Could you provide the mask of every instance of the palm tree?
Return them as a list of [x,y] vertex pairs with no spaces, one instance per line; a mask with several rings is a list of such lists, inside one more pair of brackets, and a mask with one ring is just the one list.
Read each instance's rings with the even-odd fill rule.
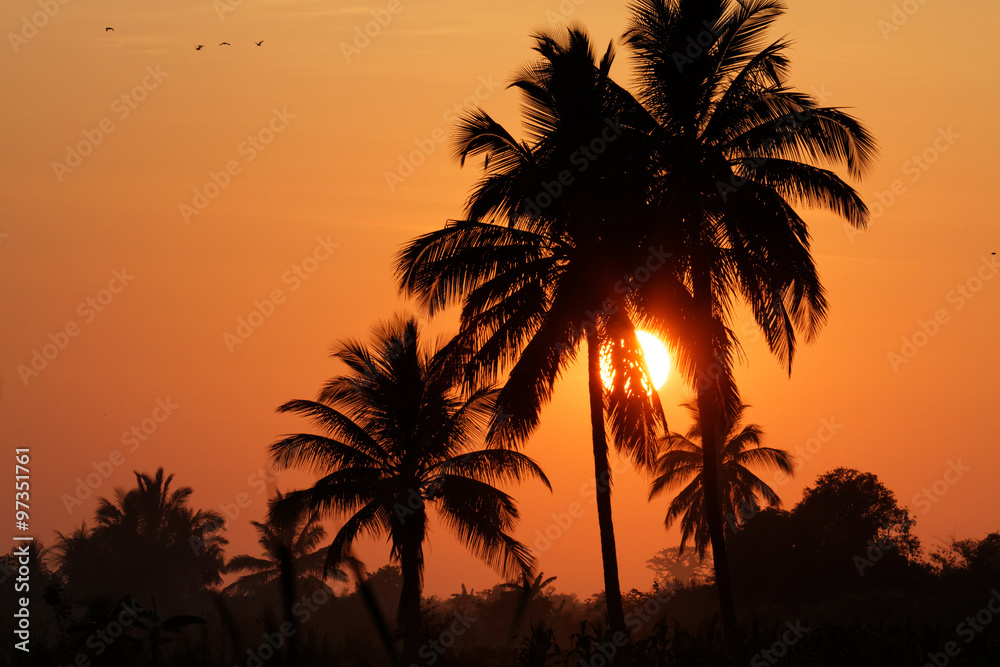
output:
[[[777,494],[747,467],[756,466],[775,469],[787,474],[793,472],[794,462],[788,451],[761,446],[762,432],[758,424],[742,425],[742,414],[748,406],[741,405],[730,419],[718,425],[716,431],[724,444],[717,455],[723,511],[727,519],[725,524],[727,539],[747,520],[761,511],[760,497],[768,507],[780,508],[781,502]],[[651,486],[650,499],[676,488],[690,480],[677,494],[669,505],[664,525],[669,529],[680,517],[682,534],[678,555],[682,555],[688,540],[692,538],[700,561],[711,543],[705,506],[704,453],[700,442],[703,430],[697,403],[685,403],[694,421],[686,436],[671,432],[665,438],[665,447],[658,461],[657,474]]]
[[[676,340],[688,375],[695,383],[702,426],[704,504],[723,616],[729,630],[736,624],[726,549],[718,452],[721,439],[715,425],[732,419],[741,402],[731,376],[738,343],[728,327],[732,307],[740,302],[748,305],[772,352],[791,370],[798,331],[811,340],[826,318],[827,303],[809,247],[808,227],[792,206],[799,204],[827,208],[858,228],[866,225],[869,211],[857,192],[826,166],[845,165],[852,176],[859,179],[875,160],[875,140],[855,118],[791,88],[787,82],[787,40],[767,41],[764,36],[785,8],[781,0],[636,0],[626,40],[634,54],[638,72],[638,97],[652,120],[647,149],[658,169],[647,199],[649,210],[644,232],[650,244],[662,244],[674,253],[673,272],[659,272],[634,297],[654,327]],[[691,297],[678,320],[674,302],[676,275],[681,275]]]
[[[223,592],[233,594],[245,594],[261,588],[281,578],[283,570],[291,570],[295,578],[301,578],[312,584],[321,584],[327,574],[326,569],[327,547],[316,548],[328,536],[320,521],[319,511],[303,512],[280,526],[271,523],[251,522],[258,536],[258,542],[266,556],[262,558],[244,554],[234,556],[227,565],[226,570],[230,573],[243,573],[241,577],[225,588]],[[337,579],[346,580],[346,575],[339,569],[331,573]],[[279,502],[285,497],[277,490],[272,503]]]
[[[612,631],[625,631],[611,504],[611,476],[606,425],[610,422],[616,447],[644,467],[654,463],[656,438],[663,416],[656,393],[649,390],[648,372],[635,332],[627,278],[650,259],[650,250],[625,233],[621,221],[628,211],[642,205],[649,161],[631,159],[647,137],[631,130],[624,120],[638,105],[608,77],[615,53],[610,47],[598,61],[586,33],[571,29],[565,41],[544,33],[535,36],[539,61],[523,69],[512,85],[524,94],[523,108],[529,139],[521,142],[481,109],[468,113],[459,122],[456,156],[462,161],[483,154],[485,174],[467,202],[466,218],[413,240],[398,254],[397,271],[402,291],[416,296],[429,315],[460,299],[463,304],[459,347],[466,351],[469,384],[491,382],[506,370],[507,379],[497,398],[497,414],[489,438],[516,447],[531,435],[560,375],[574,361],[580,346],[586,346],[592,447],[597,485],[597,504],[608,618]],[[608,390],[601,379],[602,355],[608,355],[614,381]]]
[[526,617],[530,606],[533,600],[542,596],[544,590],[556,580],[556,576],[544,578],[541,572],[533,579],[523,574],[520,582],[509,582],[500,584],[498,588],[516,593],[518,598],[508,633],[509,638],[515,636]]
[[53,551],[60,575],[70,588],[75,588],[77,594],[83,597],[90,597],[101,593],[98,584],[91,576],[102,567],[103,554],[97,549],[92,533],[83,522],[80,527],[67,534],[57,531],[55,533],[57,540]]
[[[225,594],[243,594],[258,590],[275,582],[279,584],[286,622],[294,628],[298,625],[298,619],[294,611],[299,585],[304,584],[311,589],[324,586],[324,581],[328,575],[345,582],[348,576],[341,570],[328,571],[326,567],[327,548],[316,548],[326,537],[326,531],[320,522],[320,514],[315,511],[304,511],[298,515],[291,517],[281,525],[251,521],[258,535],[258,544],[263,548],[266,558],[260,558],[245,554],[233,557],[227,565],[227,572],[245,573],[240,578],[224,589]],[[286,649],[289,662],[295,664],[298,658],[298,636],[290,636]],[[271,504],[280,502],[285,496],[277,489]]]
[[427,352],[421,349],[416,321],[397,318],[376,327],[370,345],[351,340],[339,344],[334,353],[351,371],[328,381],[316,401],[292,400],[278,409],[308,417],[323,433],[290,435],[271,445],[271,456],[278,466],[307,468],[322,476],[310,488],[289,493],[271,507],[270,521],[281,527],[307,511],[348,516],[328,548],[326,563],[328,571],[343,561],[357,537],[387,535],[391,544],[391,558],[401,566],[403,581],[397,614],[404,641],[403,659],[414,661],[423,634],[420,607],[429,504],[435,506],[443,523],[476,555],[505,574],[531,573],[535,563],[527,548],[511,536],[519,515],[513,499],[493,485],[535,477],[550,486],[542,470],[525,455],[502,447],[475,448],[494,409],[495,390],[482,388],[465,397],[459,390],[461,371],[446,347]]
[[117,487],[113,499],[100,498],[93,530],[83,526],[69,535],[58,534],[59,540],[56,550],[69,589],[82,596],[105,595],[116,597],[131,595],[143,604],[152,606],[153,598],[159,603],[177,603],[183,598],[220,583],[224,564],[223,548],[227,541],[221,534],[223,517],[213,510],[195,510],[190,507],[191,487],[170,488],[174,475],[165,476],[161,467],[153,476],[135,471],[137,487],[127,491]]

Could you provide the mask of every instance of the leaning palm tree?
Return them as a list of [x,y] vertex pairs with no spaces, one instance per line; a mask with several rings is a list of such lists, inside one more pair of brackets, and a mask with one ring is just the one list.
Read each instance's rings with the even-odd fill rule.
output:
[[[223,592],[231,594],[245,594],[264,587],[281,578],[283,573],[290,570],[294,578],[303,580],[308,584],[318,585],[330,574],[339,580],[346,580],[346,574],[338,569],[331,573],[326,572],[327,547],[316,548],[327,538],[326,530],[321,524],[319,512],[307,511],[280,526],[269,523],[251,522],[258,536],[258,542],[264,553],[263,558],[245,554],[234,556],[225,567],[229,573],[242,573],[241,577],[225,588]],[[284,496],[277,490],[271,503],[281,502]]]
[[[430,315],[455,302],[463,303],[460,347],[467,351],[468,382],[474,387],[508,373],[497,399],[497,415],[489,437],[510,446],[517,446],[532,434],[558,377],[574,362],[581,347],[586,347],[591,435],[608,621],[613,631],[625,631],[611,505],[611,476],[606,428],[610,422],[615,446],[642,467],[652,465],[663,415],[635,334],[628,279],[648,262],[665,263],[619,224],[630,209],[641,208],[649,175],[646,161],[631,159],[647,139],[625,121],[639,106],[609,78],[615,51],[610,48],[598,59],[585,32],[571,29],[565,41],[544,33],[535,36],[538,61],[520,71],[512,85],[522,92],[528,140],[520,141],[481,109],[468,113],[459,122],[455,153],[461,162],[482,155],[484,175],[467,202],[466,218],[413,240],[398,255],[397,270],[402,291],[415,296]],[[613,378],[609,389],[602,382],[602,360]]]
[[[742,404],[726,422],[718,424],[716,431],[723,444],[717,455],[723,511],[727,519],[725,523],[727,538],[747,520],[760,512],[762,499],[767,507],[781,507],[781,501],[775,491],[750,470],[751,466],[775,469],[787,474],[793,472],[794,460],[788,451],[761,446],[762,429],[756,424],[742,424],[742,414],[748,406]],[[691,480],[676,495],[669,505],[664,525],[669,529],[679,518],[682,531],[679,555],[683,554],[687,541],[692,538],[699,560],[703,559],[711,542],[705,505],[704,451],[700,443],[703,431],[697,404],[692,402],[685,404],[694,421],[686,436],[671,432],[664,438],[665,446],[657,464],[657,474],[651,486],[650,499],[672,490]]]
[[726,550],[718,453],[721,439],[715,425],[733,417],[741,403],[731,375],[738,344],[728,326],[734,304],[748,305],[771,350],[791,370],[798,332],[812,338],[826,318],[827,303],[810,250],[808,227],[793,205],[819,206],[840,215],[857,228],[866,226],[869,212],[859,194],[828,167],[843,165],[857,179],[872,165],[876,151],[874,139],[856,119],[788,86],[787,40],[767,41],[766,34],[785,7],[777,0],[636,0],[626,40],[634,55],[638,73],[638,96],[654,124],[648,129],[648,150],[658,168],[647,199],[650,211],[643,228],[649,243],[661,244],[674,253],[673,268],[682,276],[692,298],[680,320],[670,305],[676,274],[657,274],[634,296],[650,319],[648,327],[667,329],[677,342],[688,374],[696,383],[704,462],[704,504],[723,616],[730,630],[736,622]]
[[278,409],[308,417],[322,433],[289,435],[271,445],[271,455],[277,466],[306,468],[322,476],[310,488],[291,492],[272,505],[269,520],[280,527],[309,511],[348,517],[328,548],[326,562],[328,571],[344,561],[357,537],[387,535],[391,545],[391,559],[401,567],[403,583],[398,610],[405,660],[414,661],[423,633],[420,611],[425,544],[430,506],[435,507],[441,519],[473,553],[501,572],[512,575],[533,572],[534,560],[526,547],[511,536],[519,515],[513,499],[494,485],[535,477],[550,486],[543,472],[531,459],[518,452],[499,447],[477,448],[494,409],[495,391],[486,387],[464,396],[460,391],[461,370],[446,346],[426,352],[421,348],[416,321],[398,319],[376,326],[371,344],[347,340],[335,349],[334,356],[346,364],[350,372],[329,380],[316,401],[292,400]]

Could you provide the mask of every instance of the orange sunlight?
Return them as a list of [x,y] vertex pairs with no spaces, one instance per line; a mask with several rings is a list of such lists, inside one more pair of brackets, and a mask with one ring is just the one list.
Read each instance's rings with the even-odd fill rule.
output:
[[[669,376],[670,366],[670,356],[665,344],[656,336],[644,331],[635,331],[643,352],[649,377],[652,381],[654,387],[658,389],[663,386]],[[614,377],[611,365],[610,346],[606,344],[602,349],[601,364],[601,377],[605,388],[611,388]],[[647,395],[653,391],[647,387]]]

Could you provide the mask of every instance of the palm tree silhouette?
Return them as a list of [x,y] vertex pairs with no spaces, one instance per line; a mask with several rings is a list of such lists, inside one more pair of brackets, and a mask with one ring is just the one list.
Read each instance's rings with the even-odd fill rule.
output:
[[376,327],[370,344],[349,340],[337,345],[333,356],[346,363],[351,373],[328,380],[317,401],[292,400],[278,409],[308,417],[324,434],[292,434],[272,444],[270,452],[276,465],[307,468],[323,476],[312,487],[288,493],[271,507],[270,520],[280,527],[305,511],[349,516],[327,550],[326,568],[331,569],[344,560],[359,535],[389,535],[392,560],[400,565],[403,581],[398,610],[405,660],[414,660],[423,635],[420,607],[429,504],[435,506],[442,520],[474,554],[505,574],[532,573],[534,561],[527,548],[510,535],[519,517],[514,499],[493,485],[533,476],[550,486],[543,472],[529,457],[505,448],[473,449],[494,409],[495,390],[482,388],[465,397],[458,392],[462,371],[444,346],[428,352],[421,349],[416,321],[397,318]]
[[[640,194],[648,178],[642,161],[630,160],[646,137],[622,129],[615,119],[639,106],[608,77],[614,54],[610,47],[598,61],[586,33],[572,29],[564,41],[543,33],[535,36],[539,60],[522,70],[512,85],[521,90],[529,141],[520,142],[481,109],[465,114],[459,121],[456,155],[463,163],[469,156],[483,155],[485,175],[469,197],[465,219],[413,240],[397,256],[397,273],[403,291],[415,295],[430,314],[455,301],[463,300],[461,345],[467,352],[468,383],[489,382],[509,366],[509,376],[497,399],[497,416],[489,436],[508,445],[520,444],[535,430],[542,406],[549,400],[557,377],[573,362],[580,347],[586,343],[592,441],[608,620],[614,631],[625,631],[611,505],[611,480],[606,424],[610,422],[616,447],[640,465],[653,465],[656,438],[663,415],[656,392],[642,391],[650,386],[646,365],[635,332],[631,304],[620,284],[649,256],[649,250],[624,233],[620,220],[644,200]],[[608,350],[614,385],[607,391],[601,380],[602,349]],[[599,155],[588,149],[603,146]]]
[[145,605],[152,605],[153,597],[159,604],[168,606],[222,581],[221,574],[224,568],[223,547],[228,541],[220,534],[223,518],[213,510],[194,510],[189,506],[192,489],[186,486],[171,490],[173,475],[165,476],[162,467],[153,476],[136,472],[137,487],[126,491],[117,487],[113,499],[100,498],[94,529],[88,530],[85,525],[68,535],[58,534],[59,542],[55,549],[70,589],[84,596],[105,595],[117,597],[131,595]]
[[[227,572],[241,572],[245,574],[223,590],[228,594],[249,594],[276,583],[280,589],[286,622],[296,629],[299,622],[294,610],[299,590],[304,584],[310,594],[323,585],[328,575],[345,582],[348,576],[339,568],[329,572],[326,567],[327,547],[316,548],[326,537],[326,529],[321,525],[319,512],[304,509],[300,514],[290,517],[282,524],[251,522],[258,535],[258,543],[263,548],[266,558],[260,558],[245,554],[233,557],[227,565]],[[298,637],[293,635],[288,638],[287,660],[294,665],[298,659]],[[281,501],[285,497],[277,489],[270,505]],[[361,565],[351,559],[352,565]]]
[[509,582],[500,584],[498,588],[517,593],[517,602],[508,632],[508,636],[512,637],[516,635],[526,616],[532,601],[542,595],[545,589],[557,579],[556,575],[545,579],[541,571],[534,579],[523,574],[520,582]]
[[[727,538],[743,523],[762,509],[758,497],[769,507],[781,507],[780,498],[771,488],[751,471],[748,466],[757,466],[779,470],[784,473],[791,473],[795,465],[788,451],[761,446],[762,432],[758,424],[742,425],[742,414],[748,406],[742,404],[727,422],[719,424],[715,431],[723,444],[717,455],[723,511],[727,519],[725,526]],[[669,506],[664,525],[669,528],[680,518],[682,533],[678,554],[682,556],[688,539],[692,539],[699,559],[703,559],[707,548],[711,542],[705,505],[704,454],[700,442],[703,430],[697,404],[693,402],[685,404],[695,422],[686,435],[671,433],[665,437],[665,447],[657,463],[657,474],[651,486],[650,499],[676,488],[690,478],[686,486],[678,492]]]
[[[290,569],[296,578],[303,579],[309,584],[320,585],[327,575],[325,571],[327,547],[316,548],[328,536],[320,521],[320,512],[312,511],[303,513],[280,526],[269,523],[251,522],[258,536],[258,542],[266,556],[262,558],[244,554],[233,556],[225,568],[227,572],[244,574],[222,591],[232,594],[248,594],[280,579],[284,569]],[[346,580],[346,574],[339,569],[329,574],[340,580]],[[284,496],[277,490],[272,503],[281,501]]]
[[95,541],[91,532],[83,522],[80,527],[67,534],[57,531],[55,533],[57,540],[55,546],[52,550],[61,575],[69,585],[77,587],[82,595],[87,597],[101,593],[93,580],[88,581],[92,574],[101,566],[102,555],[95,547]]
[[674,275],[658,271],[635,298],[677,340],[684,367],[696,386],[702,428],[704,504],[724,622],[730,630],[736,625],[725,539],[716,424],[732,418],[741,403],[731,374],[738,343],[727,325],[734,304],[747,303],[772,352],[791,370],[798,331],[811,340],[826,318],[827,303],[809,247],[809,232],[792,204],[825,207],[857,227],[865,227],[869,213],[859,194],[831,170],[811,164],[845,165],[852,176],[860,178],[875,158],[875,140],[855,118],[787,85],[787,40],[767,42],[764,35],[785,8],[779,0],[636,0],[626,41],[633,51],[639,75],[638,97],[650,114],[648,153],[659,168],[648,199],[652,212],[646,230],[650,244],[661,244],[674,252],[673,267],[683,277],[691,296],[679,319],[676,311],[659,304],[675,305]]

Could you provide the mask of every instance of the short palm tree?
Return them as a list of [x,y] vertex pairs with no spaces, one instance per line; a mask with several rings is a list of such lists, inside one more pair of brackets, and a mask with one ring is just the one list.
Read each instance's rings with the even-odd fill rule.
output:
[[278,409],[308,417],[322,433],[289,435],[270,446],[275,464],[309,469],[322,476],[310,488],[290,492],[271,506],[270,520],[280,527],[306,512],[348,517],[328,548],[326,566],[329,570],[344,561],[357,537],[388,535],[392,560],[400,565],[403,581],[398,610],[405,660],[414,660],[423,635],[420,611],[425,543],[430,506],[472,552],[498,570],[509,575],[531,573],[535,563],[527,548],[511,535],[519,516],[513,498],[493,485],[535,477],[550,486],[543,472],[529,457],[502,447],[477,448],[494,409],[495,391],[486,387],[465,396],[460,392],[461,370],[445,346],[428,352],[421,348],[416,321],[398,319],[376,326],[371,344],[348,340],[337,347],[333,356],[345,363],[350,372],[330,379],[316,401],[292,400]]
[[[723,445],[717,456],[723,509],[726,519],[727,538],[746,521],[761,511],[760,499],[769,507],[781,507],[781,501],[775,491],[748,468],[754,466],[779,470],[784,473],[792,473],[794,466],[793,458],[787,451],[760,445],[762,432],[758,424],[742,424],[742,414],[748,406],[741,405],[730,419],[718,425],[717,432]],[[686,436],[670,432],[664,439],[664,447],[657,464],[657,473],[650,490],[650,500],[688,482],[677,494],[669,505],[664,525],[669,529],[679,518],[682,531],[679,555],[683,554],[687,541],[692,538],[699,559],[703,559],[707,548],[711,543],[705,504],[704,452],[700,442],[703,430],[697,403],[685,403],[694,421]]]
[[544,573],[539,572],[537,576],[533,579],[525,575],[520,582],[509,582],[498,585],[499,589],[513,592],[517,594],[517,602],[508,633],[511,637],[516,635],[527,614],[532,601],[542,596],[544,590],[556,580],[556,576],[544,578]]
[[[791,370],[798,332],[811,339],[826,318],[827,302],[810,249],[807,225],[792,206],[816,206],[828,209],[859,228],[867,225],[868,211],[859,194],[828,167],[844,165],[852,176],[859,179],[874,161],[876,141],[856,118],[793,89],[788,83],[787,40],[768,41],[765,35],[785,9],[779,0],[635,0],[626,41],[633,52],[639,75],[637,96],[650,115],[648,151],[658,168],[647,198],[650,210],[644,232],[651,244],[661,244],[674,253],[673,267],[683,278],[692,298],[682,318],[666,306],[675,292],[674,275],[658,272],[635,297],[652,317],[649,325],[676,339],[690,377],[696,382],[698,407],[703,419],[705,509],[723,615],[728,629],[736,625],[725,542],[720,473],[717,467],[721,438],[714,428],[737,410],[740,402],[731,374],[738,343],[727,326],[735,303],[748,305],[772,352]],[[657,284],[661,276],[671,278],[663,287]]]
[[[281,578],[284,571],[290,570],[293,577],[317,584],[327,577],[326,567],[327,547],[317,548],[328,536],[317,511],[305,512],[280,526],[255,521],[251,522],[258,536],[258,543],[264,551],[264,558],[243,554],[234,556],[225,567],[229,573],[240,573],[244,575],[224,589],[225,593],[245,594],[261,588]],[[338,579],[345,580],[346,576],[341,570],[330,573]],[[280,502],[284,496],[277,490],[271,503]]]

